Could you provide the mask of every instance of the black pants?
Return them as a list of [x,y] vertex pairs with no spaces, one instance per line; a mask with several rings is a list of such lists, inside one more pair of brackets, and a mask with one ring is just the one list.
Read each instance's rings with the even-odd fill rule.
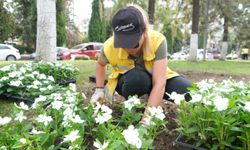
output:
[[[144,71],[136,69],[132,69],[124,74],[119,78],[116,90],[118,93],[127,99],[130,96],[136,95],[141,96],[145,94],[150,94],[150,93],[152,89],[152,78],[150,74]],[[170,79],[167,79],[166,83],[165,92],[166,92],[170,94],[174,91],[179,94],[183,94],[189,91],[188,90],[187,88],[192,86],[191,82],[182,76],[178,76]],[[187,101],[188,101],[192,98],[188,95],[185,95],[186,102]],[[163,100],[164,99],[168,100],[169,98],[167,94],[164,94]]]

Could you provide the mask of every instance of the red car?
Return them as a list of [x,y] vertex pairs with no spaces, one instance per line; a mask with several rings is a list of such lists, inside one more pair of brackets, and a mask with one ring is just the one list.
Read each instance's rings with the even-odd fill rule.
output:
[[96,59],[96,57],[100,54],[101,48],[102,50],[103,44],[101,43],[95,42],[91,42],[89,43],[85,43],[77,45],[70,49],[66,50],[59,51],[61,52],[56,55],[60,58],[58,59],[65,60],[65,59],[67,60],[71,59],[72,55],[75,55],[80,58],[82,56],[87,56],[91,59]]

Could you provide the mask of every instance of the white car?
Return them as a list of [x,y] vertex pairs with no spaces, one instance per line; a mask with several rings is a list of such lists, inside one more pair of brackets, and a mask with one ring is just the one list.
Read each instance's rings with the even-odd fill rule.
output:
[[188,54],[186,54],[183,52],[175,52],[177,53],[173,53],[170,57],[170,59],[175,60],[186,60],[188,58]]
[[5,60],[10,61],[19,60],[21,58],[19,50],[15,48],[11,45],[4,44],[0,44],[0,60]]

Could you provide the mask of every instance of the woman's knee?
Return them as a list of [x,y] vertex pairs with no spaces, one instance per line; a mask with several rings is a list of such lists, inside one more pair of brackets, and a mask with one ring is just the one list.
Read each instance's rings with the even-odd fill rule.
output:
[[136,95],[140,96],[144,94],[148,94],[151,91],[152,87],[152,81],[151,76],[147,73],[143,71],[135,69],[133,69],[121,76],[121,77],[119,80],[118,85],[120,89],[117,90],[119,94],[120,94],[126,98],[129,96]]

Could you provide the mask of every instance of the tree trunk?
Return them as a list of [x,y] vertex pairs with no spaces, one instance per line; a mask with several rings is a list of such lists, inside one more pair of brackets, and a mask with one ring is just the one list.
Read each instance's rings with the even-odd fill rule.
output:
[[52,61],[50,62],[56,61],[56,53],[55,49],[56,45],[56,0],[37,0],[37,35],[36,46],[37,44],[36,51],[36,61],[44,60],[45,61]]
[[148,12],[149,20],[150,28],[153,29],[154,21],[155,6],[155,0],[149,0],[148,3]]
[[206,0],[205,13],[205,22],[204,37],[204,42],[203,40],[204,47],[203,58],[204,62],[206,60],[207,48],[207,44],[208,30],[208,21],[209,11],[208,13],[209,10],[210,0]]
[[229,21],[227,16],[228,15],[224,14],[224,29],[223,38],[222,47],[221,56],[221,60],[225,60],[226,58],[227,53],[228,49],[228,21]]
[[196,61],[197,57],[198,41],[198,33],[199,17],[199,0],[193,0],[193,5],[192,22],[192,32],[190,40],[190,47],[189,60],[192,61]]

